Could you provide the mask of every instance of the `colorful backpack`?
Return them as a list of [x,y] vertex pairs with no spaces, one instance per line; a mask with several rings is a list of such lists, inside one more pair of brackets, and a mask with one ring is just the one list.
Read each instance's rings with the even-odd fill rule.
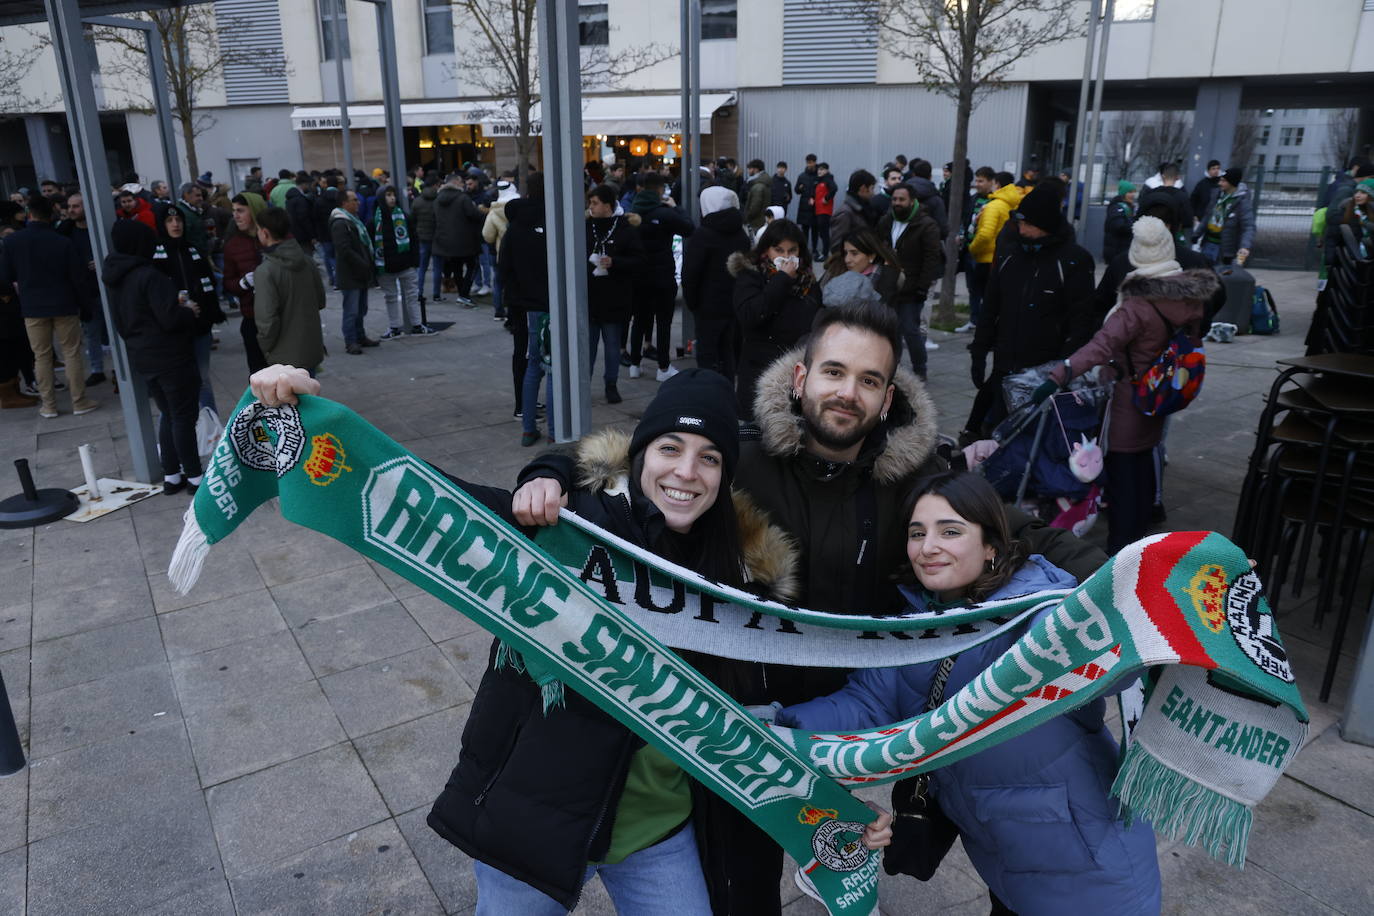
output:
[[1152,305],[1168,330],[1169,339],[1162,351],[1145,369],[1133,378],[1133,404],[1145,416],[1165,416],[1184,409],[1196,398],[1202,386],[1205,373],[1205,348],[1200,342],[1195,346],[1187,327],[1175,327]]

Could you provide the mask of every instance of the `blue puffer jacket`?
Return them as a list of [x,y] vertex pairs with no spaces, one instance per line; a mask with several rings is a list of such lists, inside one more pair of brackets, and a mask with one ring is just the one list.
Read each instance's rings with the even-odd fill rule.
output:
[[[997,896],[1020,916],[1102,913],[1156,915],[1161,907],[1161,887],[1152,828],[1139,820],[1130,828],[1115,818],[1116,802],[1108,793],[1117,768],[1117,744],[1103,723],[1105,700],[1101,698],[971,757],[932,772],[931,785],[945,813],[958,825],[965,850],[977,871]],[[880,726],[923,714],[937,662],[894,668],[860,670],[837,693],[780,710],[777,724],[815,730],[842,731]],[[1029,624],[959,655],[946,685],[947,697],[975,678],[1029,628]],[[1009,597],[1045,589],[1074,587],[1075,579],[1035,554],[993,598]],[[906,590],[909,603],[923,610],[927,596]]]

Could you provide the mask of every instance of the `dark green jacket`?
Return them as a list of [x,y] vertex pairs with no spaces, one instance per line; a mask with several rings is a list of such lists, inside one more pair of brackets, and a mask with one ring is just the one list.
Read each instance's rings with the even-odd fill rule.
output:
[[263,262],[254,275],[256,291],[255,314],[258,342],[271,365],[279,363],[310,369],[317,367],[324,358],[322,335],[319,313],[325,306],[325,292],[317,267],[294,239],[288,239],[263,252]]
[[209,258],[211,254],[209,236],[204,224],[204,219],[200,212],[183,200],[178,200],[175,205],[182,216],[185,223],[185,234],[190,244],[205,258]]

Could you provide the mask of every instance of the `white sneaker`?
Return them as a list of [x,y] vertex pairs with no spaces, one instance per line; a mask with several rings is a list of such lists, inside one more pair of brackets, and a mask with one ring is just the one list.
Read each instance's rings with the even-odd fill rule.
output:
[[661,369],[656,372],[656,381],[663,382],[673,377],[678,374],[678,370],[674,367],[670,365],[667,369]]
[[971,321],[962,325],[955,329],[955,333],[973,333],[976,329],[976,325]]
[[631,364],[628,368],[628,377],[632,379],[636,379],[641,377],[641,370],[639,366]]
[[930,351],[937,350],[941,347],[939,344],[928,339],[925,342],[925,346],[926,350]]

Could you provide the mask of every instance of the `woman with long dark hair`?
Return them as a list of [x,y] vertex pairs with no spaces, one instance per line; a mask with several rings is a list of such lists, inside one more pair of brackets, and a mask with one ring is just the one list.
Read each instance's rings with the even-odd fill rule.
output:
[[757,379],[773,361],[796,346],[810,330],[814,317],[822,305],[820,285],[816,280],[801,228],[789,220],[781,219],[770,222],[751,253],[738,252],[730,256],[726,265],[735,278],[734,306],[742,337],[737,372],[736,394],[740,416],[752,419]]
[[159,225],[160,235],[153,257],[153,264],[172,280],[178,290],[184,290],[199,309],[193,343],[196,363],[200,376],[199,406],[217,410],[209,370],[210,354],[213,343],[211,331],[213,325],[227,321],[215,290],[212,264],[189,241],[185,233],[186,226],[181,210],[169,206],[160,213]]
[[404,334],[427,336],[436,333],[421,321],[417,273],[419,244],[412,234],[410,219],[399,205],[397,188],[388,185],[381,191],[373,215],[373,240],[379,283],[384,296],[388,317],[388,331],[379,338],[385,340],[399,338]]
[[[1102,697],[984,751],[930,772],[929,792],[959,831],[966,853],[992,894],[994,914],[1112,913],[1145,915],[1159,913],[1161,889],[1152,828],[1139,819],[1129,826],[1118,817],[1117,803],[1108,792],[1118,765],[1118,743],[1104,723],[1105,701]],[[1011,537],[1003,503],[993,488],[982,476],[946,472],[918,482],[905,499],[908,562],[901,571],[909,611],[928,611],[1077,585],[1076,579]],[[949,660],[854,672],[844,688],[829,696],[778,710],[775,720],[780,725],[813,730],[844,731],[878,727],[924,714],[941,671],[946,674],[942,696],[948,699],[990,666],[1052,608]]]
[[1374,251],[1374,178],[1364,178],[1357,184],[1352,196],[1339,211],[1339,223],[1350,225],[1361,258],[1368,258]]
[[827,259],[822,280],[823,299],[827,307],[863,304],[891,306],[900,285],[901,271],[894,252],[872,230],[860,229],[847,235]]

